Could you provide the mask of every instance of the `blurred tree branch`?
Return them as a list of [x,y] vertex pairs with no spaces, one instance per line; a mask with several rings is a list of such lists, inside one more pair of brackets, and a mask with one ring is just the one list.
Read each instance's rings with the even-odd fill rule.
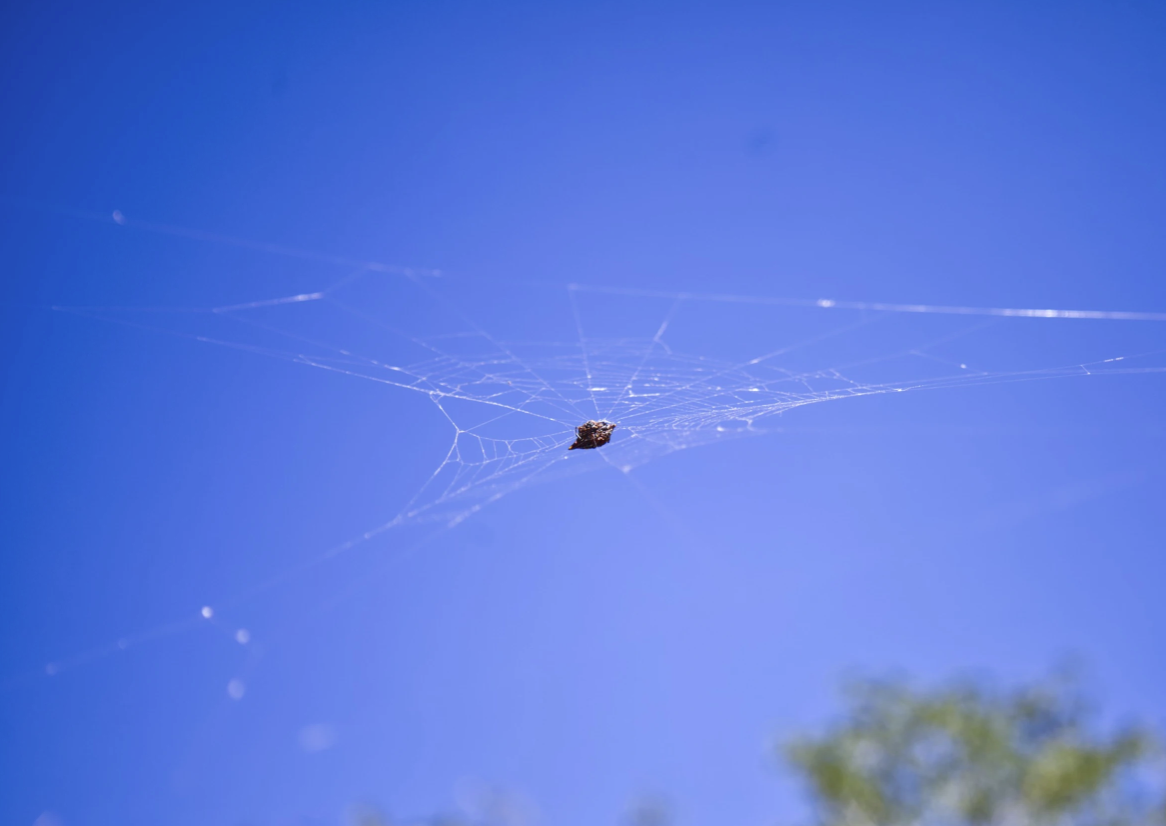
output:
[[[1008,691],[997,691],[971,681],[931,690],[917,690],[904,681],[855,681],[846,686],[846,708],[840,720],[821,735],[798,737],[783,747],[784,755],[809,788],[818,826],[1166,826],[1166,763],[1160,742],[1147,727],[1131,726],[1103,733],[1074,678],[1063,675]],[[537,820],[529,804],[517,805],[510,796],[494,790],[458,816],[392,820],[373,810],[361,810],[353,819],[354,826],[527,826]],[[672,821],[669,805],[651,796],[635,803],[622,821],[630,826],[665,826]]]
[[915,691],[904,682],[864,681],[847,687],[848,708],[845,717],[823,736],[798,738],[785,747],[785,755],[807,783],[820,826],[897,826],[911,824],[1034,826],[1152,826],[1166,823],[1166,797],[1163,792],[1159,744],[1149,730],[1131,726],[1105,736],[1092,727],[1088,708],[1072,678],[1056,678],[1008,692],[996,692],[970,682],[932,691]]

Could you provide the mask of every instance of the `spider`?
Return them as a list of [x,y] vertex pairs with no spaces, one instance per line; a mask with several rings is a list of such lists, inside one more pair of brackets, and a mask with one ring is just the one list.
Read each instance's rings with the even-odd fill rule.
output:
[[576,428],[576,441],[567,449],[592,449],[601,447],[609,442],[613,432],[617,425],[606,421],[590,420]]

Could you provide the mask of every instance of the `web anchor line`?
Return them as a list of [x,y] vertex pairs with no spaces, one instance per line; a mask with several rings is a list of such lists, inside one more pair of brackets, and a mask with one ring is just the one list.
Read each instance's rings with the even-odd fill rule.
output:
[[571,284],[571,290],[632,297],[650,297],[663,298],[682,297],[689,300],[710,302],[868,311],[891,313],[995,316],[1005,318],[1062,319],[1133,321],[1166,321],[1166,312],[1118,311],[1037,308],[1013,308],[847,301],[830,299],[805,299],[710,293],[672,293],[663,291],[595,285]]

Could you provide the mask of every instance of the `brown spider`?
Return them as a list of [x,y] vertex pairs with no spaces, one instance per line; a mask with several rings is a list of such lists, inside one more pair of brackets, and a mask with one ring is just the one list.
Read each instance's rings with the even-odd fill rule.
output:
[[604,421],[590,420],[576,428],[576,441],[567,449],[592,449],[600,447],[608,443],[617,424]]

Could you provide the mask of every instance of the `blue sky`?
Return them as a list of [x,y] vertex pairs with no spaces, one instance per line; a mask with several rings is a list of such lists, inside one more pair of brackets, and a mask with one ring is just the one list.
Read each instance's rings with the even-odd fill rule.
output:
[[[845,674],[903,672],[927,681],[970,670],[1005,682],[1033,678],[1067,655],[1088,663],[1093,689],[1114,716],[1164,723],[1162,523],[1166,321],[1009,318],[816,307],[815,301],[1164,313],[1166,13],[1153,3],[434,4],[107,6],[44,3],[4,9],[2,156],[4,519],[0,819],[7,823],[339,824],[360,803],[401,815],[451,810],[495,785],[536,804],[545,824],[613,823],[638,795],[663,794],[684,823],[794,822],[807,815],[799,790],[772,755],[773,739],[828,721]],[[456,426],[498,439],[544,438],[545,474],[479,480],[446,504],[426,481],[449,453]],[[564,448],[595,392],[620,426],[607,449],[567,454]],[[756,420],[759,435],[732,439],[742,405],[792,399],[770,368],[805,377],[796,390],[819,400]],[[675,393],[677,409],[600,390],[599,377],[620,390]],[[362,542],[343,544],[434,501],[439,522],[411,518]],[[324,297],[214,313],[207,310],[320,292]]]

